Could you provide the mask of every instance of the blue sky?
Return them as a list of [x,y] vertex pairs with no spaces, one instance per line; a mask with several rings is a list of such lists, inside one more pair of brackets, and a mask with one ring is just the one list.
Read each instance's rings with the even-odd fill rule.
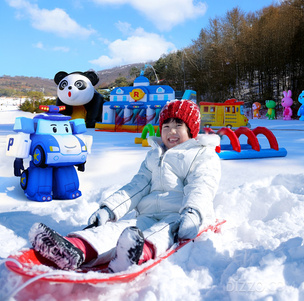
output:
[[6,75],[15,76],[34,76],[52,79],[59,70],[68,72],[93,70],[98,71],[126,64],[156,60],[163,54],[189,46],[193,40],[197,39],[201,29],[208,26],[210,18],[222,17],[231,9],[238,7],[245,12],[255,12],[280,0],[209,0],[203,1],[191,0],[52,0],[1,0],[0,5],[0,38],[1,42],[0,51],[0,76]]

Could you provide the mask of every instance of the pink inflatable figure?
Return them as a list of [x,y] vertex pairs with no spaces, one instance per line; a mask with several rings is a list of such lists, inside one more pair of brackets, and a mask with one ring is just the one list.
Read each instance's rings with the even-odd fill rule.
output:
[[290,108],[293,103],[292,97],[291,99],[292,94],[291,90],[288,90],[288,92],[284,91],[283,90],[283,95],[284,97],[281,102],[281,103],[284,108],[283,116],[283,120],[291,120],[292,113],[292,109]]

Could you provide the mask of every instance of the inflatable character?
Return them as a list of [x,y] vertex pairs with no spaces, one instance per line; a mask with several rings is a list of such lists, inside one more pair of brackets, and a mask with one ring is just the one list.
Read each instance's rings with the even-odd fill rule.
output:
[[253,112],[253,119],[257,119],[261,117],[261,116],[259,112],[261,108],[261,104],[258,102],[254,102],[252,106]]
[[297,113],[298,116],[300,116],[299,120],[304,121],[304,91],[302,91],[298,98],[298,101],[302,104],[299,109]]
[[96,91],[94,87],[99,81],[98,75],[94,71],[80,72],[74,72],[69,74],[63,71],[60,71],[55,75],[54,80],[57,85],[57,95],[56,106],[64,106],[67,108],[61,113],[70,116],[74,119],[81,118],[85,119],[87,128],[94,128],[97,121],[101,121],[102,115],[102,109],[104,101],[103,96]]
[[[86,131],[85,121],[82,119],[77,119],[70,121],[71,117],[63,115],[59,113],[60,109],[65,109],[55,106],[39,106],[40,109],[46,111],[46,113],[38,114],[33,118],[19,117],[15,118],[14,130],[17,134],[8,136],[6,155],[15,157],[14,166],[14,175],[20,177],[20,184],[28,199],[41,202],[50,201],[53,199],[73,199],[81,196],[81,191],[79,191],[79,181],[74,165],[77,166],[79,171],[84,171],[87,155],[90,150],[92,143],[92,136],[82,134]],[[23,160],[31,156],[31,160],[28,168],[24,170]]]
[[284,91],[283,92],[283,96],[284,96],[281,102],[282,106],[284,107],[283,116],[283,120],[291,120],[292,113],[292,109],[290,108],[293,103],[292,97],[291,99],[292,94],[291,90],[288,90],[288,92]]
[[267,116],[269,120],[271,120],[275,119],[275,112],[276,102],[272,100],[266,100],[265,104],[268,109],[267,113],[266,114],[266,118]]

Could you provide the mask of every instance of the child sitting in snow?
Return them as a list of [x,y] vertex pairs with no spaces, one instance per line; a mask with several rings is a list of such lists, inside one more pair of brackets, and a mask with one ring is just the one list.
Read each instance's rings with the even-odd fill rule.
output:
[[[200,127],[200,114],[198,106],[190,100],[175,100],[167,103],[160,113],[159,124],[162,138],[154,137],[149,137],[149,144],[153,147],[148,153],[138,172],[131,181],[106,199],[100,201],[100,208],[89,219],[89,224],[94,226],[78,232],[70,233],[67,237],[63,237],[53,230],[43,224],[34,224],[30,230],[29,237],[34,249],[44,257],[52,261],[61,269],[76,269],[83,264],[93,266],[109,262],[109,272],[119,272],[125,270],[133,264],[139,264],[160,255],[170,248],[177,239],[192,239],[196,237],[203,222],[208,223],[213,216],[213,200],[220,180],[220,160],[215,151],[215,146],[219,145],[219,137],[215,135],[198,135]],[[135,209],[138,214],[136,218],[124,218],[126,214]]]

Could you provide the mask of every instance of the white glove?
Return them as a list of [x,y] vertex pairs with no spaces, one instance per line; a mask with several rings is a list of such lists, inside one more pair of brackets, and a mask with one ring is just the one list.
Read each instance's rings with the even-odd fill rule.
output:
[[113,214],[107,207],[103,207],[99,209],[94,213],[92,214],[88,221],[88,224],[91,225],[99,226],[104,225],[109,221],[110,221]]
[[194,239],[197,235],[199,231],[199,228],[202,222],[200,215],[198,211],[192,208],[187,208],[185,209],[184,209],[181,215],[181,220],[178,233],[178,238],[181,239]]

